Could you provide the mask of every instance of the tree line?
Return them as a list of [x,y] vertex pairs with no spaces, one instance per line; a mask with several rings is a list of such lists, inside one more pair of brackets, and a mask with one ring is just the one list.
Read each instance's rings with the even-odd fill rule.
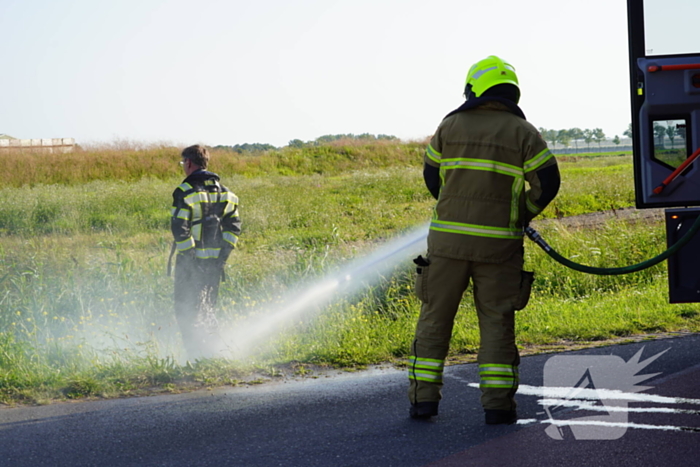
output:
[[[580,143],[586,144],[589,150],[592,143],[597,143],[599,148],[607,138],[602,128],[586,129],[575,128],[557,130],[540,127],[538,129],[542,137],[554,148],[558,144],[566,148],[572,145],[577,149]],[[320,136],[314,140],[304,141],[296,138],[288,142],[288,147],[299,148],[307,148],[344,140],[363,142],[388,141],[398,141],[397,136],[381,134],[376,135],[367,133],[359,134],[346,133],[348,134],[331,134]],[[653,125],[653,131],[657,146],[664,147],[666,139],[674,148],[678,137],[685,145],[686,130],[684,125],[678,125],[676,121],[669,121],[665,122],[655,121]],[[243,144],[214,146],[213,149],[235,152],[239,154],[261,152],[278,149],[279,147],[264,143],[245,143]],[[630,123],[627,129],[622,133],[624,137],[632,138],[634,134]],[[619,145],[622,139],[616,134],[611,140],[613,144]]]
[[[304,141],[297,139],[289,141],[288,147],[301,148],[318,146],[330,143],[335,141],[346,140],[362,142],[389,141],[399,141],[398,137],[391,135],[380,134],[376,135],[365,133],[357,135],[350,133],[346,134],[331,134],[320,136],[314,140]],[[280,148],[266,143],[243,143],[245,144],[227,145],[221,145],[213,146],[212,149],[235,152],[240,154],[244,153],[263,152]]]
[[347,134],[323,135],[314,140],[305,142],[299,139],[290,140],[287,146],[292,147],[301,148],[306,147],[317,146],[330,143],[335,141],[346,140],[363,142],[388,141],[397,141],[399,138],[395,136],[382,134],[376,135],[365,133],[357,135],[350,133]]
[[[602,142],[606,140],[606,136],[604,132],[601,128],[589,129],[584,129],[576,128],[555,130],[553,129],[546,129],[542,127],[538,129],[543,139],[549,143],[554,147],[558,144],[564,147],[568,147],[573,143],[578,150],[579,141],[583,141],[590,148],[591,143],[596,142],[600,148]],[[612,142],[617,145],[620,144],[620,137],[616,135]]]

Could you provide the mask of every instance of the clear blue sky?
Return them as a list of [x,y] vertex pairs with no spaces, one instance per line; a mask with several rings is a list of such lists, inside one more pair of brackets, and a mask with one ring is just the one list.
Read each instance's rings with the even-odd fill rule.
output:
[[244,0],[217,1],[151,0],[0,0],[0,132],[19,138],[75,137],[79,142],[108,142],[118,139],[179,144],[207,144],[268,143],[280,146],[293,139],[310,140],[325,134],[348,133],[392,134],[408,140],[430,136],[444,115],[462,102],[464,77],[471,63],[495,53],[515,65],[520,78],[523,110],[534,126],[549,128],[602,128],[608,136],[621,135],[631,120],[628,85],[626,1],[503,0],[496,2],[465,0]]

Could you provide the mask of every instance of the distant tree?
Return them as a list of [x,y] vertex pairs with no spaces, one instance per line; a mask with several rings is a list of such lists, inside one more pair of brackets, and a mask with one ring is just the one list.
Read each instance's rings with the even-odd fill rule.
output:
[[658,139],[658,141],[657,146],[663,148],[664,146],[664,138],[666,134],[666,128],[665,126],[658,123],[659,122],[654,122],[653,130],[654,134]]
[[557,139],[557,131],[555,130],[546,129],[542,127],[541,126],[538,130],[541,136],[545,141],[550,143],[552,146],[552,148],[556,147]]
[[600,149],[601,144],[606,138],[606,136],[604,132],[601,128],[595,128],[593,131],[593,137],[598,144]]
[[571,141],[571,137],[569,133],[569,130],[563,129],[562,129],[557,132],[557,141],[565,147],[569,147],[569,145]]
[[666,135],[669,139],[670,140],[672,149],[674,148],[674,140],[677,135],[676,130],[675,123],[672,121],[667,121],[667,126],[665,130]]
[[620,137],[617,135],[616,134],[612,141],[616,146],[620,146],[618,145],[622,143],[621,142]]
[[294,139],[290,141],[289,140],[288,146],[294,148],[302,148],[306,145],[305,144],[302,140],[298,139]]
[[222,150],[231,151],[239,153],[248,152],[262,152],[273,149],[278,149],[274,146],[269,144],[257,143],[249,144],[251,143],[245,143],[243,144],[237,144],[232,146],[224,145],[219,145],[214,147],[214,149]]
[[398,140],[397,136],[387,135],[381,134],[377,136],[367,133],[357,135],[351,133],[347,134],[324,135],[319,137],[315,140],[315,143],[320,144],[325,144],[340,140],[346,140],[365,141],[369,142],[381,140]]
[[235,145],[234,148],[237,152],[261,152],[273,149],[276,149],[276,147],[270,144],[256,143],[251,144],[249,143],[245,143],[241,145]]
[[676,131],[676,135],[683,139],[684,143],[686,139],[686,128],[684,124],[683,126],[677,125],[675,131]]
[[355,136],[351,134],[345,135],[341,134],[337,134],[335,135],[323,135],[315,139],[315,142],[320,144],[333,142],[342,138],[351,138]]
[[573,141],[576,148],[578,151],[578,140],[583,139],[583,132],[580,128],[574,127],[569,130],[569,135],[570,137]]
[[384,140],[397,141],[400,139],[397,137],[392,135],[378,134],[376,138],[379,140]]
[[590,143],[593,141],[594,137],[593,130],[587,129],[583,129],[582,134],[584,140],[587,145],[589,152],[590,150]]
[[625,136],[631,139],[633,138],[633,131],[631,122],[628,126],[628,129],[623,132],[623,136]]

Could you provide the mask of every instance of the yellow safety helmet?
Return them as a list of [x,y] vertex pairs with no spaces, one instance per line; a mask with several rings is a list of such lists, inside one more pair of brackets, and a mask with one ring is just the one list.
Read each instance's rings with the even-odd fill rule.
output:
[[480,97],[485,91],[499,84],[513,84],[519,91],[518,79],[514,67],[500,58],[492,55],[474,64],[470,69],[466,78],[465,87],[473,93],[476,97]]

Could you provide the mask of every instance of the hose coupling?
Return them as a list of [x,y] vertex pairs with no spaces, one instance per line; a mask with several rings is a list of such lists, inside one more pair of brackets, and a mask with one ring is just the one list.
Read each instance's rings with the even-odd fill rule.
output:
[[539,246],[546,252],[550,252],[551,248],[542,237],[533,227],[527,226],[524,230],[525,234],[534,242]]

